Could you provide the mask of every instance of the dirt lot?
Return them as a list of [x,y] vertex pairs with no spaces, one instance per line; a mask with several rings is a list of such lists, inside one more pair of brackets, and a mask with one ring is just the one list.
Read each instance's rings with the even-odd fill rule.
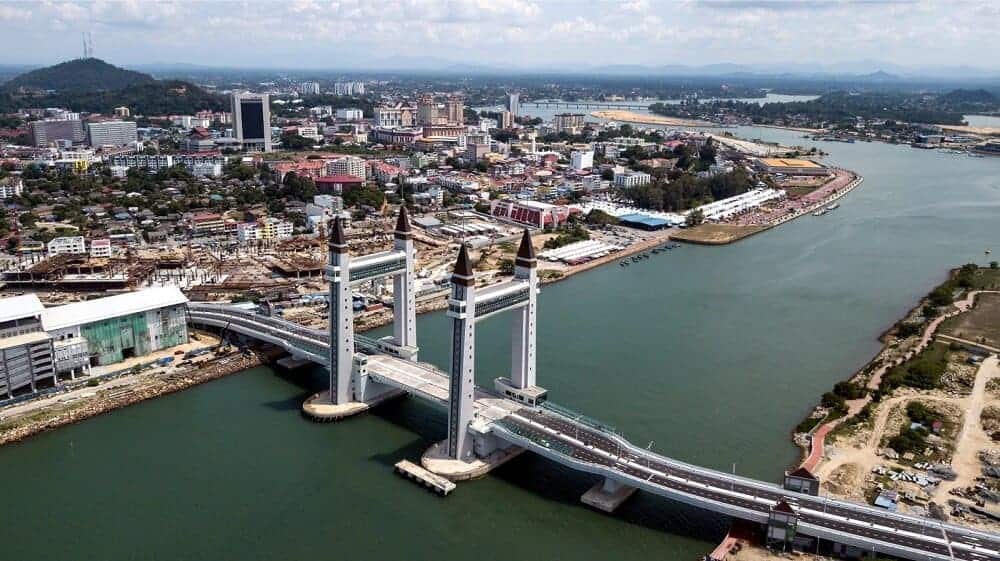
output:
[[712,245],[721,245],[730,243],[757,233],[768,228],[760,225],[750,226],[727,224],[702,224],[697,226],[683,230],[671,235],[672,239],[693,243]]
[[981,293],[978,298],[976,306],[969,312],[950,319],[944,323],[941,329],[941,333],[964,339],[981,343],[994,347],[1000,347],[1000,293]]

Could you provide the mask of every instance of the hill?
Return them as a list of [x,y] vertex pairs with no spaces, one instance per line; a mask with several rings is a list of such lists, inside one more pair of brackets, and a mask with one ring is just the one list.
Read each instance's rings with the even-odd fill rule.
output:
[[24,106],[65,107],[74,111],[109,114],[118,106],[128,106],[135,115],[153,116],[175,114],[191,114],[200,110],[220,111],[229,109],[228,101],[223,96],[211,93],[193,84],[181,81],[155,81],[137,84],[111,91],[100,91],[56,93],[39,96],[19,96],[6,92],[0,93],[0,112],[10,112]]
[[131,86],[155,82],[154,78],[149,75],[120,68],[95,58],[87,58],[68,61],[52,66],[38,69],[16,76],[3,85],[3,89],[9,92],[29,90],[54,90],[59,93],[74,92],[87,92],[117,90]]

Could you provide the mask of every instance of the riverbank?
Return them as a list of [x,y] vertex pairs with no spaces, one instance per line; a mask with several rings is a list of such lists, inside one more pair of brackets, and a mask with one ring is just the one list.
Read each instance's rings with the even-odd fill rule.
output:
[[241,353],[235,352],[221,355],[196,363],[192,369],[172,368],[157,368],[152,371],[129,374],[130,378],[104,388],[99,385],[86,384],[76,392],[42,398],[53,401],[49,406],[41,407],[21,415],[4,416],[0,424],[0,446],[25,439],[37,434],[82,421],[89,418],[132,405],[139,402],[184,390],[203,383],[260,366],[274,359],[279,354],[265,351],[249,351]]
[[996,355],[982,360],[1000,337],[1000,269],[964,267],[950,272],[947,280],[933,290],[902,318],[880,336],[883,347],[868,364],[823,396],[822,402],[795,430],[794,439],[806,455],[801,465],[822,480],[824,492],[850,500],[869,502],[883,489],[890,489],[909,499],[899,510],[921,513],[930,509],[939,520],[957,515],[962,521],[996,529],[996,523],[970,514],[982,490],[975,482],[981,470],[1000,462],[994,451],[1000,435],[993,427],[992,415],[1000,412],[1000,372],[996,364]]
[[835,176],[831,181],[805,196],[797,199],[786,199],[777,205],[739,217],[736,221],[728,223],[706,223],[683,230],[671,235],[671,239],[701,245],[724,245],[735,242],[775,227],[795,219],[812,213],[838,200],[850,192],[863,182],[864,178],[849,170],[835,170]]
[[625,110],[601,110],[590,112],[592,117],[614,121],[638,124],[665,126],[707,128],[718,128],[720,126],[709,122],[639,113]]

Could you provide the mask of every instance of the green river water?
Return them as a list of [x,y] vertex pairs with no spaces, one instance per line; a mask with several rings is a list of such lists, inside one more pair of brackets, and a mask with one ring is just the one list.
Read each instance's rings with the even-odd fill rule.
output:
[[[416,457],[431,443],[444,437],[445,413],[408,398],[348,422],[325,425],[309,423],[298,414],[301,401],[324,382],[316,373],[282,376],[267,368],[259,368],[0,448],[3,542],[0,560],[344,559],[475,560],[526,559],[693,559],[709,551],[726,530],[725,519],[640,493],[611,517],[585,508],[577,500],[594,479],[527,454],[482,480],[464,484],[444,500],[391,473],[394,462]],[[823,392],[864,364],[878,350],[877,336],[954,266],[983,256],[984,248],[1000,249],[1000,158],[973,158],[874,143],[821,143],[831,162],[861,172],[866,182],[841,201],[841,208],[822,217],[806,217],[731,246],[684,247],[623,269],[614,264],[544,288],[539,301],[539,380],[554,401],[615,425],[634,441],[683,460],[774,481],[798,456],[788,433]],[[479,327],[478,373],[483,384],[508,369],[509,324],[501,317]],[[447,367],[448,323],[441,313],[420,317],[418,335],[423,358]],[[795,132],[746,128],[737,135],[808,144]]]

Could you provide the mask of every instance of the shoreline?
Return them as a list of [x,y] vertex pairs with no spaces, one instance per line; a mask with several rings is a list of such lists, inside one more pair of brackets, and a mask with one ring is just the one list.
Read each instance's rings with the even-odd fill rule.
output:
[[[845,187],[818,201],[808,206],[803,207],[793,213],[784,215],[767,224],[758,225],[720,224],[708,226],[727,226],[733,229],[729,237],[713,240],[697,236],[697,227],[692,228],[678,235],[672,235],[670,239],[701,245],[728,245],[769,230],[813,212],[838,200],[852,191],[864,181],[864,177],[855,172],[848,170],[838,170],[851,174],[853,177]],[[695,232],[695,235],[688,235],[687,232]]]
[[[896,342],[893,337],[903,325],[922,315],[922,310],[931,303],[930,296],[933,291],[954,281],[960,268],[949,269],[946,279],[935,286],[918,300],[906,313],[881,332],[877,339],[882,345],[872,358],[849,376],[838,381],[862,384],[866,392],[861,398],[846,400],[847,411],[831,420],[829,412],[805,432],[795,432],[797,427],[813,418],[814,407],[798,426],[791,430],[792,441],[802,451],[802,460],[791,468],[800,466],[813,471],[825,462],[826,437],[846,422],[854,418],[868,406],[885,400],[892,395],[891,391],[876,402],[871,394],[880,390],[882,377],[894,367],[903,364],[917,356],[934,342],[942,325],[948,320],[972,310],[979,295],[984,292],[989,293],[994,291],[981,289],[965,288],[946,306],[942,306],[940,314],[927,320],[919,332]],[[892,357],[894,351],[898,352],[905,342],[910,343],[900,356]]]
[[[133,389],[124,389],[112,388],[104,395],[100,395],[101,389],[99,385],[94,387],[95,393],[92,399],[78,407],[56,413],[51,417],[27,421],[22,425],[16,425],[4,430],[0,435],[0,446],[18,442],[48,431],[69,425],[144,401],[167,395],[269,363],[274,357],[266,351],[254,350],[247,353],[233,353],[217,357],[199,364],[197,368],[163,375],[161,379],[151,380],[147,386]],[[54,404],[41,412],[50,411],[56,406]],[[15,418],[9,421],[15,423],[19,420]]]

